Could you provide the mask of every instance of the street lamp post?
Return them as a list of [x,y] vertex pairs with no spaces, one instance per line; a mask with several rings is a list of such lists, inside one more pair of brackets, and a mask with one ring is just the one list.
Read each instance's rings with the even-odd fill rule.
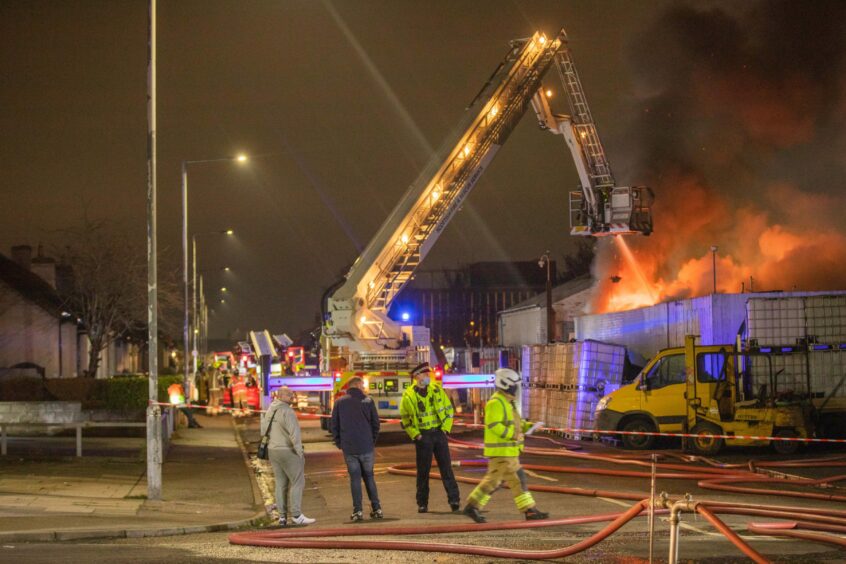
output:
[[244,154],[239,156],[212,159],[192,160],[185,160],[181,162],[182,178],[182,194],[183,214],[182,231],[183,265],[184,307],[184,319],[183,334],[184,344],[183,348],[184,362],[184,369],[183,386],[186,398],[190,398],[191,390],[189,348],[190,347],[189,304],[188,255],[188,164],[195,164],[221,162],[230,162],[235,161],[241,163],[246,162],[247,158]]
[[538,263],[540,268],[546,267],[546,314],[547,342],[553,342],[555,337],[554,330],[554,312],[552,306],[552,289],[551,266],[551,261],[550,252],[547,250],[541,257]]
[[196,378],[196,374],[198,366],[198,360],[199,318],[197,302],[198,296],[198,290],[197,279],[198,275],[197,264],[197,248],[196,239],[198,235],[217,234],[230,236],[234,235],[234,229],[225,229],[227,230],[198,233],[192,234],[192,269],[193,273],[192,278],[192,332],[192,355],[193,363],[192,378]]
[[147,292],[148,348],[149,378],[148,385],[148,403],[146,415],[147,485],[147,499],[152,500],[160,500],[162,491],[161,475],[162,455],[162,430],[160,406],[156,405],[158,398],[158,304],[157,281],[157,146],[156,139],[157,111],[156,106],[157,60],[156,0],[150,0],[148,6],[147,95],[147,252],[148,276]]
[[712,265],[713,287],[713,293],[717,293],[717,289],[716,266],[716,254],[719,248],[715,245],[711,245],[710,249],[712,253]]
[[[199,301],[199,310],[195,312],[195,327],[199,327],[199,357],[204,359],[208,352],[208,335],[209,311],[208,302],[205,293],[205,282],[204,273],[209,272],[209,269],[197,269],[199,283],[198,287]],[[228,265],[214,270],[227,273],[232,271]],[[227,230],[226,234],[232,234],[231,230]]]

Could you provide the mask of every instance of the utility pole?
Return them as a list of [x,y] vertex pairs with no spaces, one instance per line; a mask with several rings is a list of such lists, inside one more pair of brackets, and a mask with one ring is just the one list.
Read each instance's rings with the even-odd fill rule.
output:
[[192,387],[196,385],[197,372],[198,368],[198,334],[199,330],[197,306],[197,256],[196,235],[192,235],[192,268],[193,272],[192,285],[192,335],[192,373],[191,377]]
[[719,248],[715,245],[711,245],[710,249],[712,253],[712,264],[713,286],[713,293],[717,294],[717,289],[716,266],[716,254]]
[[553,342],[555,339],[554,324],[554,311],[552,305],[552,290],[551,267],[551,260],[550,253],[547,249],[538,262],[540,268],[546,267],[546,316],[547,342]]
[[188,182],[187,161],[182,161],[182,205],[183,209],[182,230],[183,272],[184,305],[183,346],[183,363],[184,367],[183,384],[183,390],[187,400],[190,396],[190,347],[189,324],[189,309],[190,305],[189,296],[188,251]]
[[147,248],[148,270],[148,352],[149,374],[149,401],[147,409],[147,498],[151,500],[161,500],[162,488],[161,475],[162,453],[162,435],[161,412],[159,406],[154,405],[158,400],[158,350],[157,331],[158,311],[157,280],[156,165],[157,161],[156,144],[156,0],[149,0],[148,29],[148,63],[147,108],[148,137],[147,142]]

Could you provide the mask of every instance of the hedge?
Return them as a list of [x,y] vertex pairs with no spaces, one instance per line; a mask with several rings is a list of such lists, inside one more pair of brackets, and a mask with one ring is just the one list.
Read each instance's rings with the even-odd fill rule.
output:
[[[0,382],[0,401],[42,401],[49,400],[81,402],[84,409],[103,409],[119,411],[145,409],[148,401],[148,377],[135,375],[101,380],[88,378],[50,379],[44,381],[34,378],[13,378]],[[173,384],[182,382],[182,376],[178,375],[165,376],[160,375],[158,379],[158,401],[168,402],[167,388]]]
[[0,401],[48,401],[54,399],[45,388],[41,379],[32,377],[14,377],[0,379]]

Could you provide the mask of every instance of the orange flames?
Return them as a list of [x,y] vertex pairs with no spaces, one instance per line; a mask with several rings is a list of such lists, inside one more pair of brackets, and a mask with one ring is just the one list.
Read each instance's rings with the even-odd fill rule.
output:
[[[656,201],[654,213],[655,233],[649,237],[617,237],[601,240],[594,271],[597,282],[592,311],[599,312],[617,311],[652,305],[661,301],[707,295],[713,291],[715,265],[717,292],[792,290],[829,290],[846,288],[846,236],[836,211],[846,205],[846,198],[805,194],[789,186],[781,185],[772,187],[769,212],[749,205],[734,207],[723,197],[694,179],[674,177],[669,184],[678,192],[674,197]],[[711,245],[716,245],[719,249],[712,255]]]
[[651,304],[665,300],[706,295],[714,291],[714,272],[717,292],[846,289],[846,192],[843,187],[846,110],[846,44],[831,39],[840,36],[846,5],[832,1],[824,10],[809,10],[802,4],[758,2],[740,10],[675,2],[632,44],[637,103],[633,106],[627,151],[632,159],[629,176],[651,185],[655,191],[654,235],[627,237],[625,244],[602,238],[592,270],[597,281],[592,311],[614,311]]

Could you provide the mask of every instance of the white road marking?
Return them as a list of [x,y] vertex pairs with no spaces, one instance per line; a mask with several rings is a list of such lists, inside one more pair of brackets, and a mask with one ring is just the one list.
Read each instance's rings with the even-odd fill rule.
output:
[[553,482],[558,482],[559,480],[555,478],[550,477],[538,474],[530,470],[524,468],[525,473],[530,476],[548,481]]

